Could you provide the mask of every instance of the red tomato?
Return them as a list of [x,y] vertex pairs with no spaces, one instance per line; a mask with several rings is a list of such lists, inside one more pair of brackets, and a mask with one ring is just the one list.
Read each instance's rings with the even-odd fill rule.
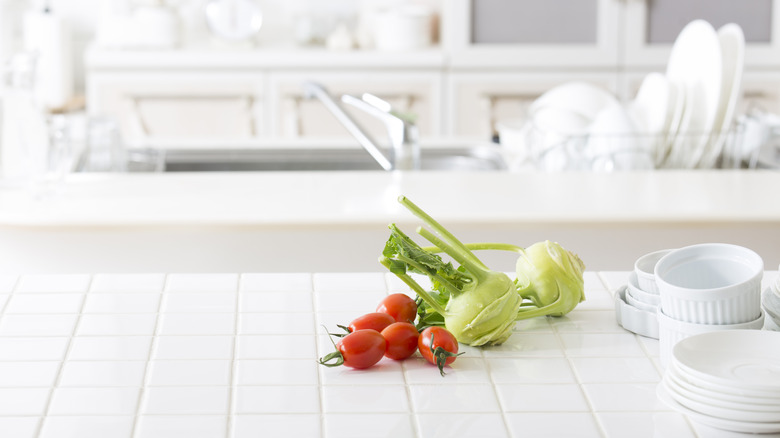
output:
[[359,317],[354,320],[349,324],[348,329],[350,333],[358,330],[367,329],[371,329],[380,332],[395,322],[394,318],[389,314],[380,312],[375,312],[373,313],[369,313]]
[[419,337],[418,344],[419,351],[426,360],[432,364],[437,365],[442,376],[444,375],[443,367],[452,363],[458,355],[458,343],[454,336],[449,331],[442,327],[436,326],[432,326],[423,330]]
[[384,329],[381,333],[387,342],[385,356],[395,360],[402,360],[411,356],[418,348],[418,341],[419,333],[413,324],[405,322],[395,322]]
[[397,322],[412,322],[415,320],[417,313],[417,306],[414,299],[402,293],[395,293],[387,296],[381,301],[376,310],[378,312],[390,314]]
[[[336,345],[337,351],[331,353],[319,359],[319,363],[329,367],[333,367],[342,365],[353,368],[360,369],[367,368],[377,363],[384,355],[387,343],[381,333],[370,329],[356,331],[345,336]],[[335,358],[336,363],[329,363]]]

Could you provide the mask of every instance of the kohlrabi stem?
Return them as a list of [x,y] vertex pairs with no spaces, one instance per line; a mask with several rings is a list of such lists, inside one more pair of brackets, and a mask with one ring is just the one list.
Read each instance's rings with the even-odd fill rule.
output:
[[442,276],[436,272],[430,272],[429,269],[415,260],[401,254],[396,254],[396,258],[400,261],[412,266],[418,270],[422,272],[428,273],[428,275],[433,276],[452,294],[455,295],[459,294],[461,290],[446,278]]
[[459,249],[459,251],[465,254],[471,259],[482,266],[482,270],[488,268],[459,240],[451,233],[434,219],[426,213],[419,207],[403,195],[398,198],[399,203],[403,205],[415,215],[421,219],[437,233],[443,237],[450,245]]
[[[523,253],[525,249],[516,245],[503,243],[466,243],[465,245],[470,251],[483,250],[490,250],[505,251],[517,253]],[[421,248],[427,252],[436,253],[444,252],[443,250],[435,245]]]
[[[446,310],[424,289],[412,278],[408,274],[402,273],[404,274],[394,273],[399,278],[406,284],[421,298],[432,308],[444,317],[446,314]],[[390,269],[390,259],[383,257],[378,261],[387,268]]]
[[428,240],[436,246],[440,248],[446,253],[467,269],[470,273],[479,278],[481,278],[488,269],[471,253],[466,254],[458,248],[452,246],[435,235],[426,229],[420,227],[417,231],[421,236]]
[[528,319],[539,316],[546,316],[549,308],[555,305],[560,299],[560,296],[555,302],[539,308],[524,310],[524,307],[521,306],[520,310],[519,310],[517,319]]

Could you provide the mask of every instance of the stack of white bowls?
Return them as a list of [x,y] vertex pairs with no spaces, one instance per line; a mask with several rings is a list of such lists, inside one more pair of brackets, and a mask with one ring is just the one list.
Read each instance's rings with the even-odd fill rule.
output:
[[662,250],[647,254],[636,260],[633,271],[629,275],[627,284],[618,290],[615,295],[616,305],[616,313],[619,324],[626,329],[637,334],[655,339],[659,339],[659,329],[657,315],[660,304],[660,297],[658,288],[654,278],[654,267],[659,259],[672,250]]
[[745,329],[763,329],[764,317],[761,306],[761,283],[764,267],[761,257],[750,249],[735,245],[718,243],[707,243],[672,250],[658,260],[654,268],[654,277],[659,291],[660,305],[658,312],[660,359],[663,366],[668,366],[674,346],[682,340],[693,335],[712,332]]
[[725,430],[744,433],[780,433],[780,333],[769,331],[745,330],[735,330],[706,333],[690,337],[679,342],[672,351],[671,359],[657,392],[660,399],[676,410],[687,415],[692,421]]
[[773,283],[766,287],[762,293],[762,301],[765,312],[765,323],[764,330],[780,331],[780,272]]

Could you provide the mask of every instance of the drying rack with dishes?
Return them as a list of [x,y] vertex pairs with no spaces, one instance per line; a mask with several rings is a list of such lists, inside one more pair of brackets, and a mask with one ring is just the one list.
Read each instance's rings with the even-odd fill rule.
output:
[[499,126],[499,137],[510,141],[501,141],[509,153],[514,168],[533,166],[548,171],[571,170],[611,171],[668,168],[701,169],[739,166],[743,161],[740,120],[735,113],[741,95],[745,45],[744,34],[739,25],[730,23],[717,30],[704,20],[695,20],[686,25],[673,44],[665,73],[655,72],[646,75],[635,97],[629,102],[621,102],[609,91],[583,81],[566,82],[547,91],[529,106],[527,119],[518,132],[509,132],[510,128]]

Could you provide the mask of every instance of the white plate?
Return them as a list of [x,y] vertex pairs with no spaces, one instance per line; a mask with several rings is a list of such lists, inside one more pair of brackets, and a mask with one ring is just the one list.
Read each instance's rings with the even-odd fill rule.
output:
[[702,414],[727,420],[749,422],[757,422],[780,423],[780,410],[770,411],[763,410],[763,411],[748,409],[748,407],[737,404],[736,407],[722,407],[694,397],[689,397],[688,393],[676,386],[674,382],[669,379],[664,378],[662,382],[671,397],[680,404],[690,409]]
[[720,429],[737,432],[746,433],[780,433],[780,422],[749,422],[728,420],[717,418],[697,412],[678,403],[669,393],[665,385],[662,383],[657,386],[657,395],[660,400],[673,409],[688,416],[692,421]]
[[635,98],[628,106],[628,110],[635,122],[640,135],[648,140],[648,147],[654,154],[656,167],[660,164],[666,154],[662,133],[668,132],[672,119],[672,113],[674,109],[676,96],[672,95],[675,91],[666,76],[660,73],[654,72],[645,76]]
[[673,362],[666,369],[664,376],[669,379],[690,398],[709,403],[718,406],[735,408],[739,406],[743,409],[758,411],[780,412],[780,398],[736,394],[708,389],[704,387],[696,385],[689,377],[684,375]]
[[673,349],[673,359],[683,373],[717,384],[735,388],[764,392],[768,395],[777,394],[780,398],[780,333],[776,332],[756,330],[727,330],[696,335],[678,342]]
[[678,36],[674,44],[668,61],[666,74],[669,79],[677,81],[683,85],[686,98],[686,103],[681,126],[672,151],[674,162],[678,167],[695,167],[705,152],[718,111],[721,92],[722,74],[723,63],[719,38],[714,28],[705,20],[694,20],[686,25]]
[[660,161],[659,167],[672,167],[672,157],[673,147],[677,140],[685,108],[685,94],[683,85],[677,81],[667,78],[670,89],[671,109],[670,122],[667,130],[663,135],[663,140],[658,152]]
[[718,35],[721,47],[722,57],[722,79],[721,96],[718,111],[713,129],[715,130],[711,144],[699,165],[702,169],[714,167],[722,151],[733,122],[736,107],[741,95],[742,85],[742,76],[744,65],[745,37],[741,27],[733,23],[725,25],[718,30]]

